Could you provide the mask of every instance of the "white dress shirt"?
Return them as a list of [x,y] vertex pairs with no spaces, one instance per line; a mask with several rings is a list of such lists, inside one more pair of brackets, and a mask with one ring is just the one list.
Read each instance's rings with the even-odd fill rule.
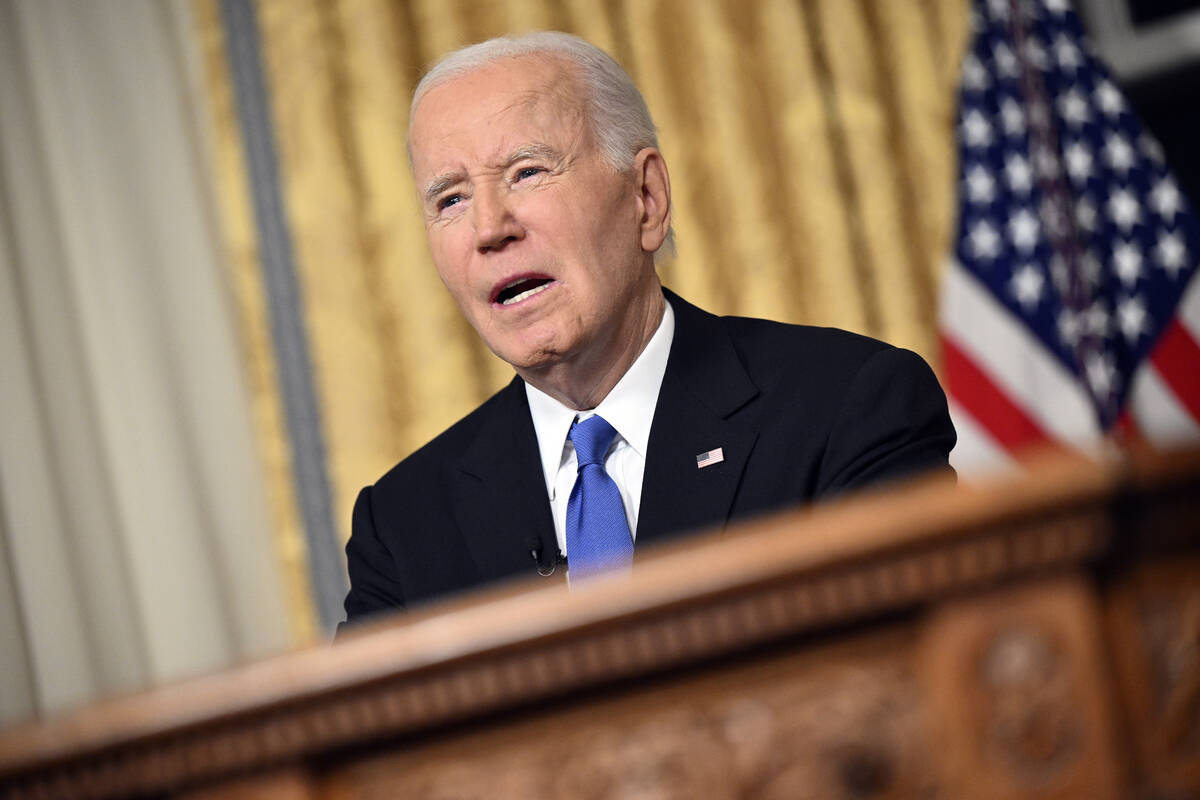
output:
[[539,448],[559,550],[568,556],[565,531],[567,503],[578,473],[575,449],[567,435],[574,421],[599,414],[617,431],[603,464],[620,491],[631,533],[636,537],[637,523],[649,433],[674,334],[674,316],[669,302],[664,301],[664,313],[660,324],[642,352],[620,380],[596,408],[582,411],[572,409],[527,383],[525,387]]

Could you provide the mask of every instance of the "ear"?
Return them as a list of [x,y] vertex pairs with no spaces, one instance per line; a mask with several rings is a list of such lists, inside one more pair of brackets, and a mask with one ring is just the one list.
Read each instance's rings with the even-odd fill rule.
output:
[[670,183],[666,163],[660,151],[652,147],[642,149],[636,154],[633,166],[633,172],[638,201],[639,221],[641,232],[641,244],[644,251],[653,253],[664,243],[670,227],[671,215]]

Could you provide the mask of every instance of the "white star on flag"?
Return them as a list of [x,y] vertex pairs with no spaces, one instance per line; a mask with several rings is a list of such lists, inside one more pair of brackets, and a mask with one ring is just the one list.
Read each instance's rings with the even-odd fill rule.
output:
[[962,68],[963,70],[963,85],[968,88],[976,90],[982,90],[986,88],[990,82],[988,72],[974,55],[968,54],[964,59]]
[[1079,127],[1088,121],[1089,117],[1088,105],[1077,89],[1071,89],[1062,95],[1059,100],[1060,113],[1067,122],[1074,127]]
[[1079,48],[1067,38],[1065,34],[1060,34],[1054,44],[1055,56],[1060,66],[1072,72],[1080,67],[1082,64],[1081,54]]
[[1025,116],[1019,104],[1010,98],[1005,98],[1001,106],[1002,123],[1006,134],[1011,137],[1017,137],[1023,135],[1026,129]]
[[1005,164],[1005,173],[1010,190],[1015,193],[1021,195],[1027,194],[1032,190],[1033,176],[1028,160],[1018,154],[1013,154]]
[[1132,193],[1127,190],[1118,190],[1111,195],[1108,206],[1110,217],[1124,232],[1128,232],[1140,219],[1140,207]]
[[1068,173],[1076,183],[1084,183],[1093,175],[1093,160],[1091,152],[1082,141],[1076,141],[1068,147],[1065,154]]
[[1170,273],[1171,277],[1175,278],[1185,265],[1186,261],[1186,248],[1180,237],[1174,233],[1161,233],[1156,246],[1156,258],[1159,264]]
[[1015,297],[1023,306],[1032,307],[1037,305],[1042,295],[1044,278],[1034,265],[1026,264],[1015,273],[1012,280],[1012,289]]
[[1002,42],[998,42],[993,49],[993,57],[996,64],[997,68],[1001,75],[1007,78],[1015,78],[1019,76],[1020,72],[1020,68],[1017,59],[1012,50]]
[[1059,158],[1055,152],[1049,147],[1045,146],[1037,146],[1034,151],[1034,156],[1037,174],[1044,180],[1053,180],[1057,178],[1061,172]]
[[1114,269],[1117,275],[1126,286],[1132,286],[1140,276],[1143,259],[1142,252],[1134,245],[1130,243],[1123,243],[1114,250]]
[[1120,134],[1114,134],[1107,139],[1105,146],[1105,157],[1108,164],[1116,171],[1124,175],[1134,165],[1135,154],[1131,145]]
[[977,165],[969,170],[966,178],[968,197],[973,204],[990,204],[995,196],[995,182],[990,172],[981,165]]
[[1026,57],[1031,65],[1040,71],[1046,71],[1049,67],[1050,63],[1048,54],[1039,41],[1033,38],[1030,38],[1025,41],[1025,51]]
[[981,220],[975,225],[970,234],[970,243],[974,257],[984,259],[995,259],[999,253],[1000,237],[992,225],[985,220]]
[[1036,216],[1027,209],[1020,209],[1009,220],[1009,232],[1010,238],[1017,250],[1027,254],[1036,246],[1039,232],[1039,224]]
[[1147,319],[1147,314],[1143,303],[1135,296],[1127,298],[1120,303],[1117,310],[1118,326],[1128,341],[1135,342],[1145,331]]
[[1059,335],[1064,344],[1070,347],[1074,347],[1078,342],[1082,334],[1082,324],[1078,315],[1069,310],[1065,310],[1060,313],[1057,323]]
[[1151,202],[1158,214],[1168,221],[1173,220],[1175,215],[1182,210],[1182,197],[1173,180],[1168,177],[1159,181],[1151,192]]
[[1097,103],[1104,113],[1114,117],[1119,115],[1124,109],[1125,105],[1120,93],[1112,83],[1107,80],[1102,80],[1097,83],[1095,91]]
[[962,125],[965,140],[969,146],[979,148],[987,147],[992,141],[992,129],[986,118],[979,111],[972,111],[963,121]]

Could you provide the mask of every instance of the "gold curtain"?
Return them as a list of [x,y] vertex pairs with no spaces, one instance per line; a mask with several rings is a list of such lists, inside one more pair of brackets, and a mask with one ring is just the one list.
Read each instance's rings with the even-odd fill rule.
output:
[[[405,152],[410,92],[426,67],[449,49],[498,34],[552,28],[579,34],[616,56],[641,88],[658,125],[672,180],[679,257],[660,266],[664,283],[712,312],[849,328],[917,351],[935,364],[935,289],[953,225],[956,165],[952,137],[958,63],[966,37],[967,0],[261,0],[257,8],[290,233],[293,238],[327,446],[336,517],[346,537],[355,492],[505,384],[512,371],[483,347],[442,288],[429,259]],[[194,0],[212,109],[214,158],[224,234],[228,243],[263,456],[299,641],[314,635],[303,542],[290,481],[288,451],[255,246],[254,224],[216,0]]]

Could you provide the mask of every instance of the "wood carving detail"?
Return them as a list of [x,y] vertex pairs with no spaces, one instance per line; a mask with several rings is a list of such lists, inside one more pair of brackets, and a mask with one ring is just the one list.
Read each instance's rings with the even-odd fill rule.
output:
[[922,649],[923,679],[936,711],[942,741],[941,764],[950,794],[995,800],[1082,797],[1097,800],[1124,796],[1109,711],[1108,690],[1099,663],[1098,603],[1092,587],[1078,578],[1063,576],[949,604],[934,612],[926,629]]
[[1049,630],[1042,627],[1020,626],[998,632],[985,645],[980,664],[980,682],[985,723],[983,739],[990,756],[1001,761],[1031,784],[1047,784],[1078,756],[1083,737],[1082,722],[1075,710],[1077,699],[1073,690],[1075,679],[1061,645]]
[[1145,562],[1115,586],[1108,609],[1112,653],[1132,728],[1131,733],[1138,758],[1136,777],[1140,793],[1147,797],[1200,797],[1200,556],[1194,555]]
[[1151,680],[1155,714],[1166,749],[1176,755],[1200,755],[1200,584],[1199,578],[1196,584],[1181,588],[1179,594],[1173,597],[1161,597],[1146,607],[1143,614],[1143,624],[1152,673]]
[[938,797],[922,705],[911,670],[877,652],[871,659],[788,672],[777,670],[770,676],[673,688],[667,701],[621,700],[593,712],[572,712],[569,720],[535,720],[513,736],[437,746],[373,765],[366,781],[360,773],[344,782],[358,788],[333,796],[372,800],[408,796],[447,800],[517,796],[590,800],[652,800],[682,797],[782,800]]

